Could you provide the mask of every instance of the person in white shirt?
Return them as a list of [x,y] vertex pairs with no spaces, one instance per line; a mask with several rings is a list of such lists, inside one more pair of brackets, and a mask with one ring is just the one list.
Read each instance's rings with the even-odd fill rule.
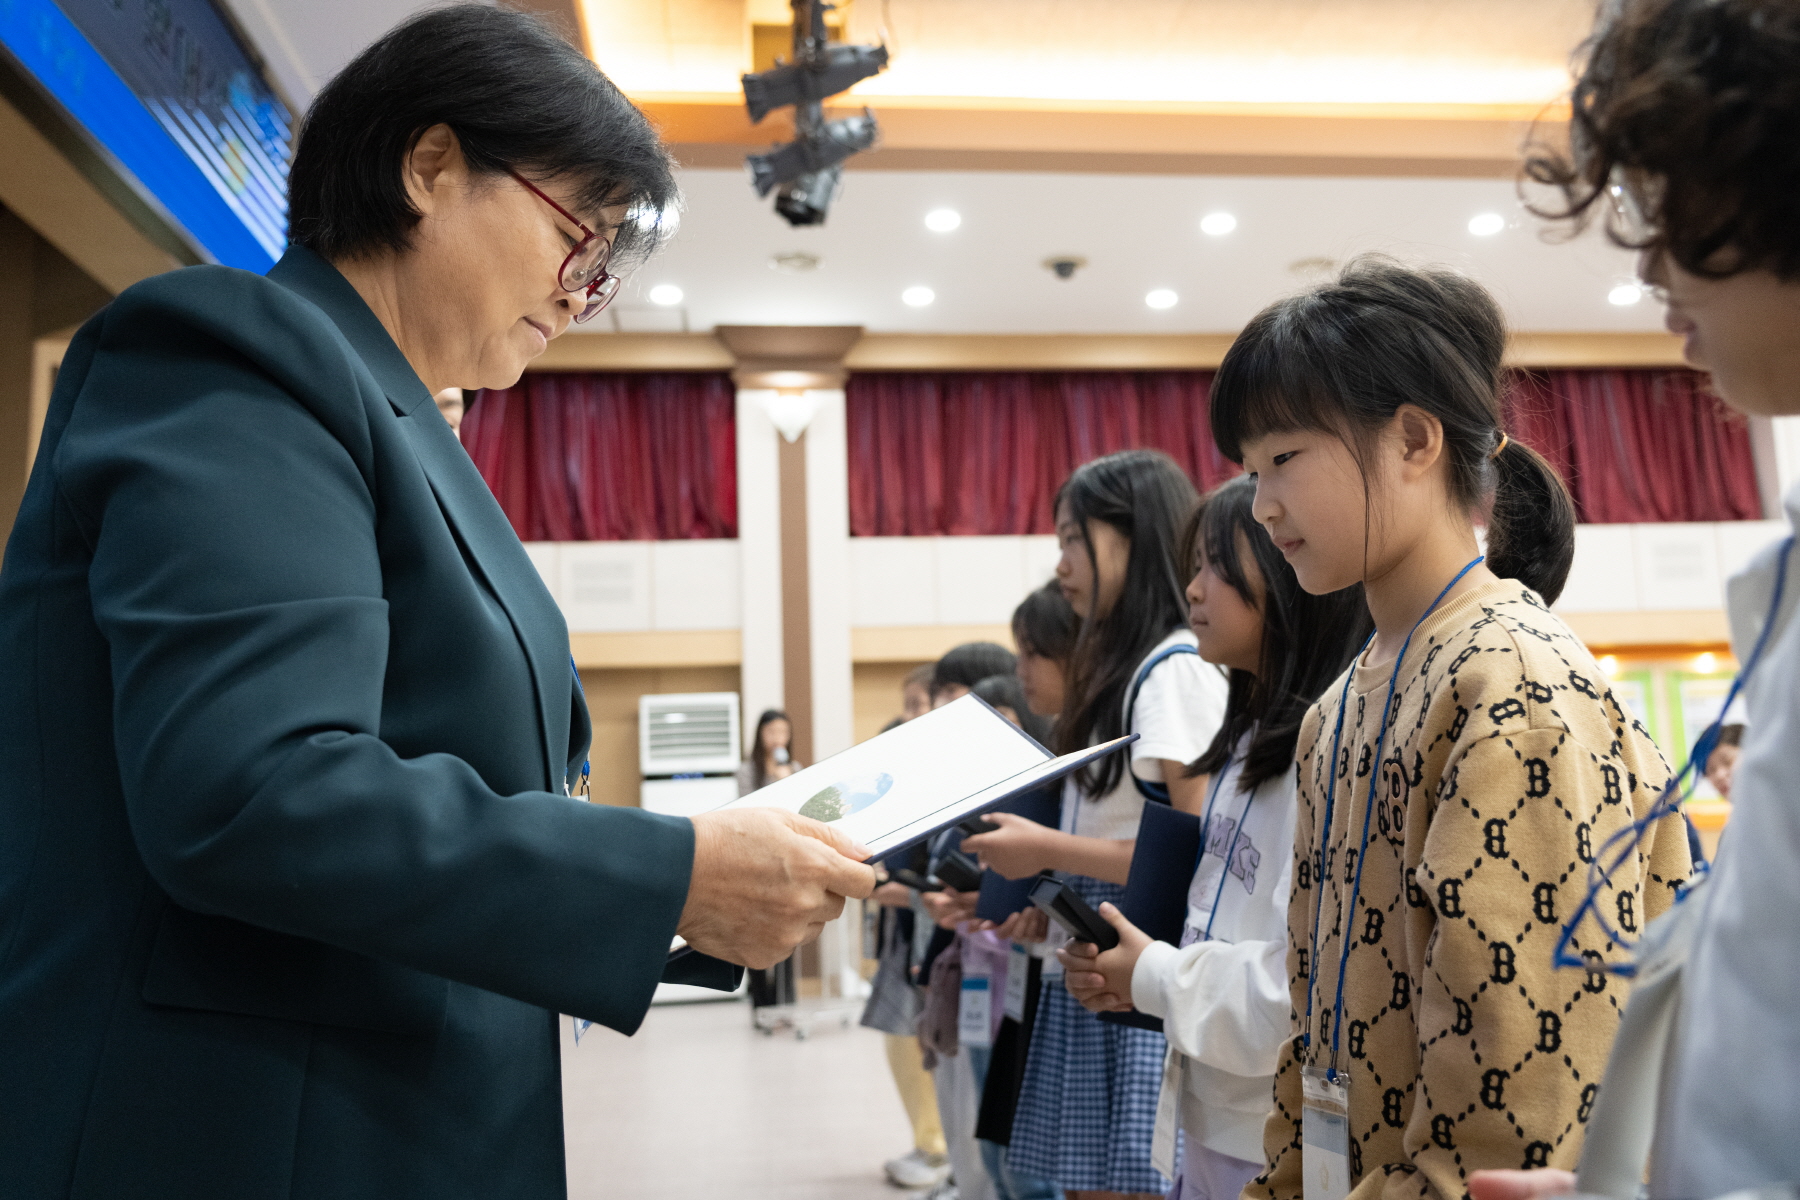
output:
[[[1744,686],[1746,725],[1732,786],[1733,815],[1710,876],[1645,934],[1637,979],[1588,1127],[1579,1190],[1617,1196],[1635,1194],[1647,1165],[1651,1200],[1680,1200],[1799,1185],[1800,1029],[1800,741],[1800,570],[1791,539],[1768,547],[1726,587],[1734,651],[1745,667],[1760,638],[1764,655]],[[1527,167],[1532,177],[1562,189],[1567,205],[1543,215],[1602,220],[1614,242],[1641,251],[1640,276],[1667,304],[1666,324],[1729,407],[1747,415],[1790,419],[1800,413],[1800,200],[1800,7],[1787,0],[1614,0],[1584,50],[1573,106],[1573,156],[1543,151]],[[1468,1183],[1474,1200],[1523,1200],[1576,1188],[1569,1173],[1543,1170],[1476,1173]],[[1785,495],[1786,517],[1800,529],[1799,486]]]
[[[1000,829],[964,841],[986,866],[1013,880],[1054,869],[1091,905],[1122,897],[1142,809],[1148,798],[1198,812],[1206,780],[1187,777],[1186,767],[1211,741],[1223,720],[1227,688],[1220,670],[1200,660],[1193,632],[1187,628],[1177,541],[1198,500],[1191,483],[1171,459],[1157,452],[1137,450],[1109,455],[1078,468],[1059,491],[1054,515],[1063,552],[1056,575],[1082,622],[1055,741],[1060,754],[1133,731],[1141,737],[1128,751],[1075,774],[1065,790],[1059,830],[1001,813],[991,818]],[[1059,971],[1045,971],[1008,1154],[1016,1170],[1060,1183],[1070,1200],[1159,1195],[1167,1185],[1149,1161],[1164,1042],[1156,1031],[1101,1023],[1064,991]],[[1038,941],[1037,936],[1007,928],[1009,936]]]
[[[1295,821],[1295,743],[1307,707],[1347,665],[1370,630],[1360,586],[1322,596],[1308,595],[1253,515],[1255,481],[1243,476],[1207,496],[1189,532],[1185,557],[1195,569],[1187,590],[1189,618],[1202,658],[1230,669],[1230,697],[1225,724],[1186,774],[1214,778],[1203,814],[1202,850],[1188,889],[1188,912],[1180,947],[1149,939],[1108,902],[1099,911],[1121,934],[1119,946],[1100,954],[1086,942],[1062,950],[1066,991],[1092,1012],[1137,1010],[1162,1019],[1169,1046],[1158,1108],[1153,1160],[1160,1171],[1177,1179],[1171,1200],[1233,1200],[1263,1165],[1262,1136],[1279,1051],[1290,1030],[1286,927]],[[1179,1174],[1174,1165],[1177,1127],[1185,1134]]]

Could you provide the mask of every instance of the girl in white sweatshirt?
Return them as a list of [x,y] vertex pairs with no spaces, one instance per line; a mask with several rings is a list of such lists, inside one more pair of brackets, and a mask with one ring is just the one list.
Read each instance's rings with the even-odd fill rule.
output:
[[[1189,617],[1203,658],[1231,669],[1226,723],[1188,774],[1213,776],[1203,818],[1202,851],[1189,887],[1187,919],[1180,946],[1152,941],[1108,903],[1100,911],[1121,933],[1120,945],[1100,955],[1084,942],[1063,951],[1067,991],[1093,1012],[1136,1009],[1163,1019],[1168,1045],[1153,1153],[1158,1170],[1177,1179],[1170,1200],[1233,1200],[1262,1167],[1262,1134],[1280,1048],[1291,1032],[1286,935],[1295,817],[1295,743],[1305,710],[1350,661],[1370,628],[1359,587],[1324,596],[1309,596],[1252,514],[1255,481],[1241,477],[1208,496],[1189,527],[1187,558],[1195,572],[1187,590]],[[1174,1164],[1177,1127],[1185,1134],[1179,1174]]]

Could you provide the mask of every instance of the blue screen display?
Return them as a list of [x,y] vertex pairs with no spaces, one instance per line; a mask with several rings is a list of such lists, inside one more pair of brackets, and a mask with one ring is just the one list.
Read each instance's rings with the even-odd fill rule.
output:
[[261,273],[279,257],[286,244],[286,181],[292,146],[292,115],[270,88],[230,27],[206,0],[9,0],[0,0],[0,42],[140,193],[168,215],[207,259]]

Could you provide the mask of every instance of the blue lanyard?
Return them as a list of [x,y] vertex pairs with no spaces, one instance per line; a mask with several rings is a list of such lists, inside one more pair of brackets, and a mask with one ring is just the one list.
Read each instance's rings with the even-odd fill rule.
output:
[[[1216,919],[1237,846],[1250,805],[1254,798],[1255,788],[1247,792],[1243,808],[1225,853],[1219,882],[1202,936],[1205,941],[1212,941],[1212,927]],[[1196,859],[1195,870],[1196,875],[1210,842],[1210,827],[1218,795],[1224,779],[1232,764],[1229,756],[1214,780],[1205,810],[1205,818],[1202,823],[1200,849]]]
[[[1763,655],[1777,617],[1784,592],[1789,558],[1796,542],[1792,534],[1782,543],[1773,592],[1766,616],[1751,653],[1733,683],[1717,717],[1697,738],[1684,767],[1671,778],[1647,813],[1607,839],[1589,865],[1589,887],[1584,900],[1561,931],[1552,959],[1556,967],[1572,967],[1629,977],[1636,973],[1635,961],[1611,963],[1597,957],[1591,960],[1569,953],[1576,929],[1590,912],[1606,938],[1623,949],[1632,949],[1636,941],[1626,937],[1608,921],[1598,901],[1603,890],[1610,885],[1614,873],[1636,853],[1650,827],[1670,813],[1680,811],[1697,785],[1721,733],[1725,717]],[[1606,863],[1607,856],[1621,840],[1627,843]],[[1703,862],[1697,864],[1699,874],[1705,874],[1708,866]]]
[[[584,754],[577,790],[571,792],[565,781],[565,795],[585,797],[589,795],[590,773],[590,761]],[[579,676],[579,670],[571,653],[570,661],[576,687],[585,707],[585,691]]]
[[[1440,604],[1451,589],[1486,557],[1479,554],[1458,572],[1414,623],[1395,660],[1386,694],[1371,773],[1348,912],[1350,922],[1354,922],[1377,787],[1381,775],[1385,744],[1398,677],[1415,632]],[[1310,1050],[1311,1021],[1318,970],[1318,935],[1329,852],[1341,735],[1357,661],[1362,657],[1360,650],[1346,675],[1333,740],[1319,864],[1315,877],[1319,891],[1308,962],[1309,980],[1307,1012],[1302,1044]],[[1346,923],[1340,933],[1341,950],[1333,1013],[1331,1058],[1327,1078],[1335,1082],[1344,999],[1345,975],[1351,944],[1350,928]],[[1350,802],[1354,806],[1354,786],[1352,782]],[[1372,634],[1364,649],[1374,640]]]

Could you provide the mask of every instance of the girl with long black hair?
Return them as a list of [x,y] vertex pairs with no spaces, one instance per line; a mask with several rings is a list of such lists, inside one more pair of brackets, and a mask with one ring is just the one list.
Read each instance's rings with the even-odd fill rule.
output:
[[[1369,620],[1359,585],[1322,596],[1309,595],[1253,516],[1255,481],[1240,476],[1205,498],[1184,542],[1194,574],[1187,587],[1190,620],[1202,657],[1231,671],[1226,723],[1187,773],[1214,779],[1203,815],[1202,851],[1188,887],[1188,913],[1179,947],[1150,939],[1109,903],[1099,911],[1120,933],[1119,945],[1101,954],[1086,944],[1062,950],[1066,989],[1093,1012],[1138,1010],[1162,1019],[1170,1048],[1158,1110],[1155,1164],[1176,1179],[1175,1200],[1234,1200],[1262,1167],[1262,1132],[1279,1051],[1289,1032],[1286,929],[1296,805],[1295,747],[1306,710],[1350,661],[1368,634]],[[1174,1167],[1176,1129],[1185,1135],[1179,1174]]]
[[[1461,274],[1366,256],[1350,262],[1335,279],[1269,306],[1246,326],[1224,358],[1210,396],[1215,443],[1256,477],[1255,515],[1309,593],[1326,594],[1361,582],[1376,631],[1366,651],[1311,709],[1301,731],[1294,883],[1288,918],[1290,995],[1300,1026],[1282,1055],[1265,1140],[1266,1172],[1245,1191],[1250,1200],[1386,1196],[1461,1197],[1475,1168],[1573,1164],[1624,1000],[1610,973],[1626,957],[1617,941],[1666,908],[1691,868],[1680,816],[1652,816],[1669,768],[1582,643],[1551,611],[1574,554],[1574,507],[1562,482],[1539,455],[1507,436],[1502,424],[1504,324],[1492,296]],[[1635,828],[1643,839],[1592,886],[1597,913],[1562,943],[1563,926],[1590,901],[1590,862]],[[1486,515],[1485,556],[1473,523]],[[1587,969],[1557,971],[1559,956]]]
[[[1226,683],[1217,669],[1201,661],[1187,620],[1177,542],[1198,500],[1191,483],[1171,459],[1156,452],[1133,450],[1102,457],[1076,470],[1056,495],[1055,521],[1063,552],[1056,575],[1081,623],[1055,739],[1060,753],[1136,731],[1141,739],[1128,750],[1069,778],[1059,830],[1000,813],[993,818],[1000,830],[966,840],[964,847],[1009,879],[1055,869],[1092,905],[1121,899],[1143,806],[1149,798],[1198,811],[1206,780],[1187,776],[1186,767],[1212,742],[1225,714]],[[1165,1047],[1161,1033],[1101,1022],[1067,994],[1059,972],[1045,971],[1009,1152],[1014,1169],[1057,1181],[1071,1199],[1158,1194],[1168,1186],[1150,1164],[1155,1108]]]
[[771,709],[763,712],[759,718],[750,748],[737,772],[737,780],[740,797],[794,773],[804,766],[791,756],[792,723],[786,712],[778,709]]

